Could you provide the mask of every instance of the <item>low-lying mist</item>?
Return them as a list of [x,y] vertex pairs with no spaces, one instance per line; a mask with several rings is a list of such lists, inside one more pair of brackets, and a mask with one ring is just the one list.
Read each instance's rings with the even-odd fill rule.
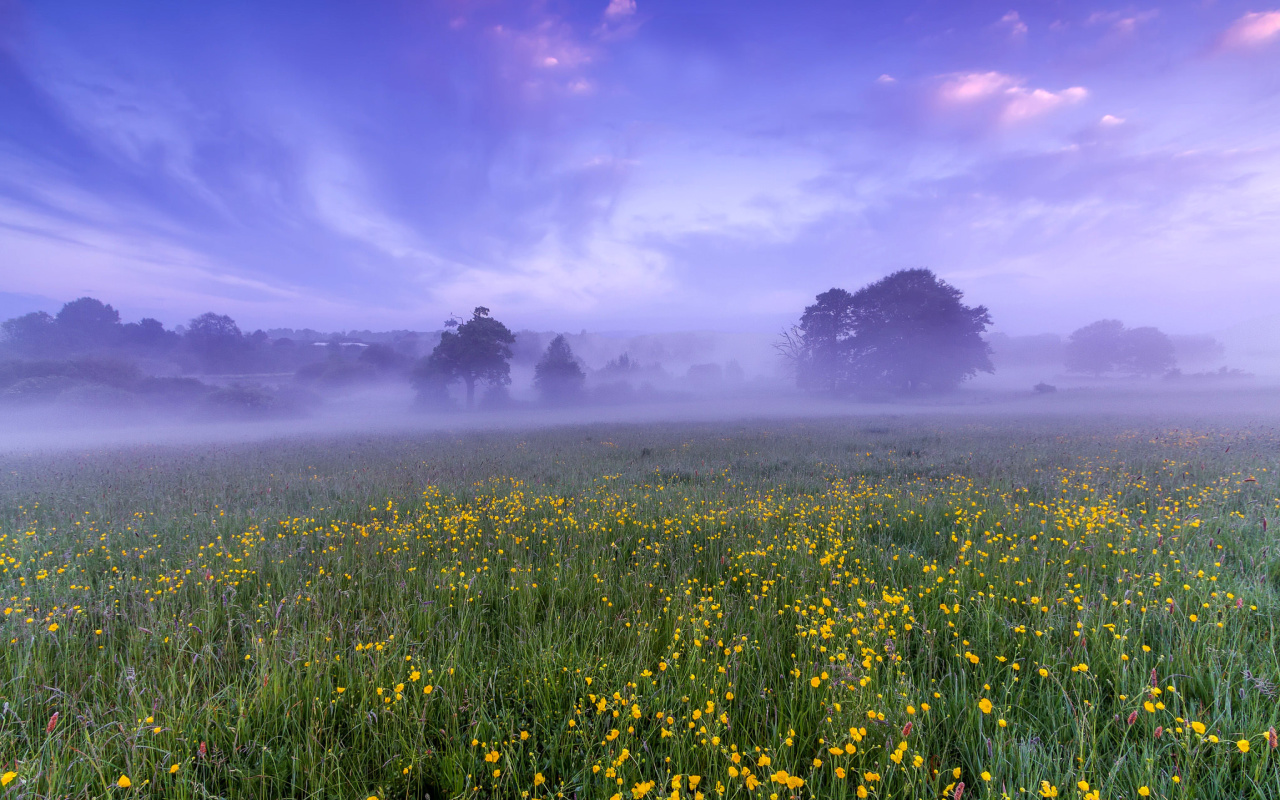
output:
[[153,318],[125,324],[111,306],[89,297],[67,303],[56,316],[37,311],[4,322],[0,344],[0,450],[72,449],[134,443],[190,443],[346,434],[526,427],[590,423],[937,413],[1011,415],[1271,414],[1280,404],[1280,360],[1265,330],[1181,337],[1115,320],[1097,320],[1068,335],[1014,336],[991,331],[987,309],[962,305],[962,293],[927,270],[902,270],[852,293],[836,288],[819,295],[790,330],[780,334],[697,331],[641,334],[510,330],[483,306],[435,331],[352,331],[335,333],[281,328],[243,333],[232,318],[209,312],[170,330]]
[[266,416],[187,414],[141,409],[60,406],[8,408],[0,419],[0,452],[15,453],[60,450],[90,450],[138,445],[193,445],[358,435],[381,437],[443,431],[538,428],[603,423],[698,422],[850,417],[868,418],[944,416],[998,424],[1001,419],[1069,417],[1086,424],[1089,419],[1149,421],[1158,417],[1185,424],[1212,424],[1226,420],[1280,421],[1280,385],[1256,383],[1236,386],[1141,384],[1065,387],[1049,393],[975,386],[945,394],[875,400],[817,397],[781,387],[714,393],[689,393],[654,399],[557,407],[513,400],[501,407],[424,409],[415,404],[415,392],[407,386],[377,386],[335,393],[296,413]]

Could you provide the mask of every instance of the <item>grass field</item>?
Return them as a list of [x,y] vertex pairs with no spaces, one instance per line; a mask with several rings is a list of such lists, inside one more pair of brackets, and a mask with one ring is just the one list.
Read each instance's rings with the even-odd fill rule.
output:
[[1277,635],[1280,565],[1272,525],[1280,518],[1280,434],[1267,426],[972,418],[581,427],[543,430],[12,456],[0,460],[0,781],[0,797],[598,798],[1017,797],[1280,797]]

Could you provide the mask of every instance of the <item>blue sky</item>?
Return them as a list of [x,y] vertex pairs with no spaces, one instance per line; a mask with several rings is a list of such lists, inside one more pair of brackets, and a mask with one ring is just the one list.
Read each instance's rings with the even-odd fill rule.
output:
[[1280,296],[1280,9],[1241,3],[797,3],[594,0],[590,2],[174,2],[41,3],[0,0],[0,316],[91,294],[114,304],[129,318],[152,314],[173,325],[208,309],[233,315],[246,327],[429,328],[480,303],[514,326],[564,330],[779,329],[827,287],[856,288],[900,267],[928,266],[991,309],[998,328],[1015,333],[1066,331],[1104,315],[1181,332],[1209,331],[1276,312]]

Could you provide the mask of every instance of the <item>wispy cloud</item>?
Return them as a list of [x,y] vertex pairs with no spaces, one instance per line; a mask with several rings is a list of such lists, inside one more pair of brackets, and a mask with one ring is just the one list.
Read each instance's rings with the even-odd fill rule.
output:
[[628,17],[635,14],[636,10],[636,4],[635,0],[610,0],[604,12],[605,19],[618,19]]
[[639,27],[637,19],[637,6],[635,0],[610,0],[601,16],[601,20],[594,32],[599,39],[606,41],[622,39],[635,34]]
[[1005,31],[1010,38],[1016,41],[1019,41],[1025,38],[1028,32],[1028,26],[1016,10],[1011,10],[1004,15],[997,24],[997,27]]
[[943,78],[936,92],[939,109],[944,113],[953,110],[986,109],[999,124],[1016,124],[1044,114],[1062,106],[1080,102],[1088,96],[1087,90],[1078,86],[1056,91],[1030,86],[1022,79],[1000,72],[990,71],[955,74]]
[[1221,46],[1226,49],[1243,50],[1258,48],[1269,44],[1280,38],[1280,10],[1247,13],[1234,22],[1223,34],[1220,41]]
[[1093,26],[1104,26],[1115,34],[1125,36],[1135,33],[1139,27],[1157,18],[1159,14],[1158,9],[1150,9],[1142,11],[1130,10],[1094,11],[1086,20],[1086,25]]

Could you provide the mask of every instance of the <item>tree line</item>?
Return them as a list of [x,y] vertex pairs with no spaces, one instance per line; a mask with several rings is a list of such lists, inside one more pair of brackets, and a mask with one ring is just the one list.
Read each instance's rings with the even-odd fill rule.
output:
[[[899,270],[852,293],[837,287],[820,294],[805,309],[798,324],[783,333],[776,345],[801,389],[835,395],[908,394],[951,390],[981,372],[994,373],[990,338],[986,333],[993,320],[986,307],[964,305],[962,292],[927,269]],[[1068,372],[1097,376],[1113,373],[1135,376],[1178,376],[1174,341],[1155,327],[1128,327],[1116,319],[1103,319],[1071,332],[1063,348],[1061,364]]]
[[[55,314],[33,312],[0,322],[0,345],[19,360],[0,362],[0,391],[17,384],[37,399],[70,380],[117,388],[138,388],[143,377],[133,361],[169,360],[178,363],[184,372],[207,375],[288,370],[304,381],[324,385],[357,383],[382,376],[410,379],[423,406],[447,404],[449,387],[461,383],[468,407],[476,404],[478,386],[499,392],[510,383],[510,363],[515,335],[483,307],[476,307],[470,320],[447,319],[437,344],[426,357],[416,358],[417,335],[406,331],[392,343],[345,342],[337,338],[318,348],[285,337],[273,338],[261,329],[245,334],[230,316],[208,312],[191,319],[187,325],[171,331],[153,317],[125,324],[114,307],[92,297],[82,297],[67,303]],[[535,366],[534,386],[545,402],[568,405],[583,400],[586,374],[563,334],[553,338]],[[190,393],[197,382],[153,381],[146,386]],[[613,371],[626,371],[633,365],[623,356]],[[349,347],[359,350],[354,360],[343,356]]]
[[[65,304],[58,313],[32,312],[0,323],[3,347],[25,359],[63,359],[88,352],[118,353],[144,359],[168,358],[182,364],[184,371],[211,374],[287,369],[303,380],[335,385],[381,375],[409,379],[422,406],[449,405],[451,388],[458,386],[468,408],[476,405],[480,388],[487,398],[503,397],[511,381],[511,363],[516,336],[484,306],[477,306],[468,319],[449,318],[430,352],[420,356],[416,334],[408,332],[389,343],[329,341],[320,354],[310,341],[299,343],[258,330],[245,334],[231,317],[209,312],[172,331],[152,317],[125,324],[112,306],[86,296]],[[900,270],[852,292],[837,287],[819,294],[775,345],[800,390],[831,395],[902,395],[951,390],[979,373],[995,371],[987,330],[993,322],[987,307],[965,305],[961,291],[924,268]],[[1100,320],[1071,333],[1062,357],[1067,370],[1096,376],[1112,372],[1147,376],[1170,372],[1176,362],[1170,337],[1153,327],[1128,328],[1116,320]],[[586,398],[586,370],[563,334],[551,339],[534,366],[534,388],[543,402],[572,405]],[[602,369],[601,374],[635,371],[625,354]],[[74,369],[95,374],[106,367],[80,365]],[[360,348],[355,360],[344,357],[346,347]],[[7,371],[31,377],[33,366]]]

